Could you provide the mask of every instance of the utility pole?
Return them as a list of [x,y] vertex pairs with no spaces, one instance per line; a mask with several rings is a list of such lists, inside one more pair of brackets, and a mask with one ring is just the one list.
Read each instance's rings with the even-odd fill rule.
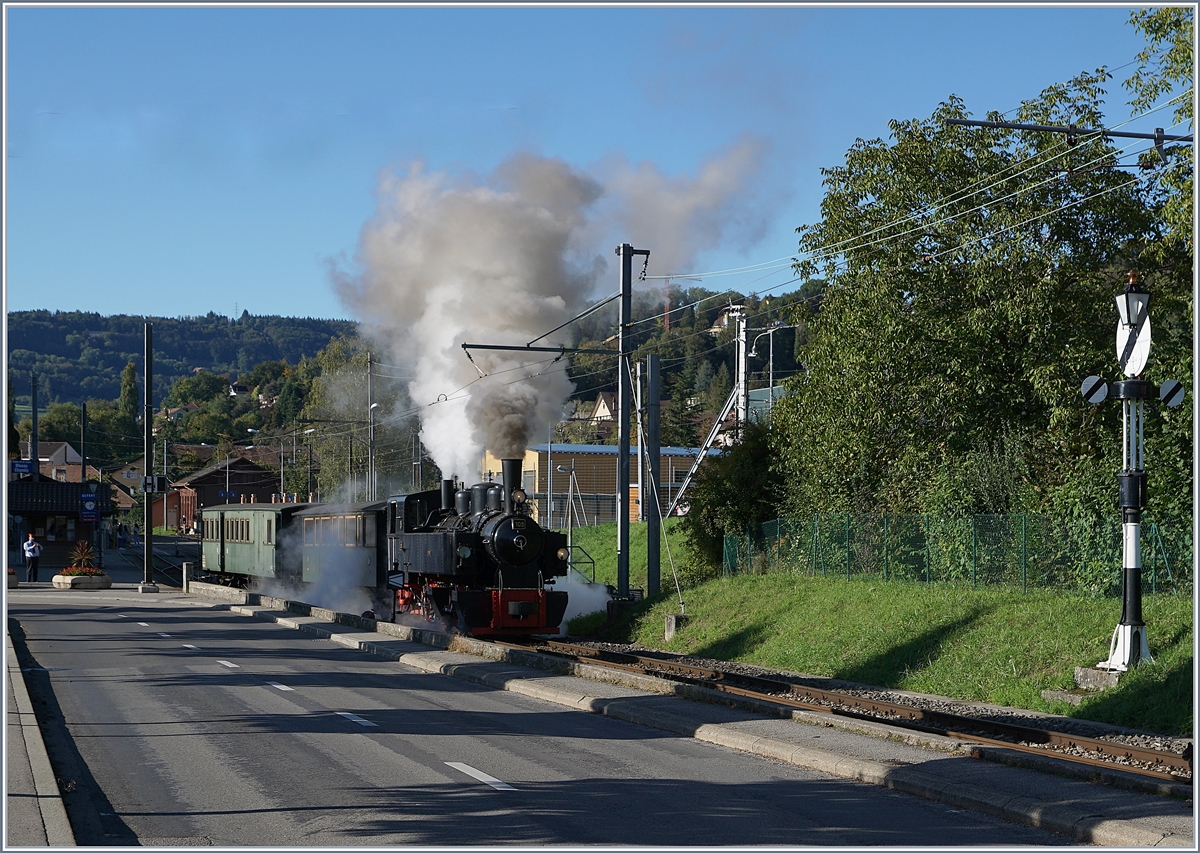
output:
[[736,394],[736,417],[739,427],[744,429],[749,417],[748,372],[748,364],[746,340],[746,318],[743,306],[732,306],[728,314],[736,321],[735,358],[736,368],[735,372]]
[[660,461],[660,398],[661,394],[660,361],[658,354],[648,354],[647,359],[647,381],[646,456],[648,471],[648,503],[643,496],[642,506],[650,511],[646,512],[647,530],[647,595],[652,597],[659,593],[660,579],[660,534],[662,523]]
[[86,454],[86,434],[87,412],[86,402],[81,403],[81,436],[80,445],[81,467],[81,483],[86,482],[87,455]]
[[649,250],[635,249],[628,243],[617,246],[616,253],[620,259],[620,299],[618,335],[618,459],[616,504],[618,533],[617,574],[617,596],[626,599],[629,594],[629,530],[630,443],[631,377],[629,345],[627,336],[629,325],[632,321],[632,259],[634,255],[649,256]]
[[144,342],[145,354],[144,423],[144,487],[145,509],[143,526],[144,530],[143,580],[139,587],[140,593],[157,593],[159,590],[153,579],[153,498],[154,493],[153,460],[153,341],[152,324],[146,321]]
[[38,382],[36,373],[31,373],[31,407],[32,429],[28,446],[32,464],[31,473],[33,482],[40,482],[40,470],[38,436]]
[[[638,523],[646,522],[646,499],[644,478],[645,462],[643,436],[640,436],[637,448],[637,478],[638,496],[637,517]],[[639,361],[636,367],[635,406],[639,425],[643,423],[643,397],[642,393],[643,381],[643,363]]]
[[373,354],[368,352],[367,357],[368,411],[368,466],[366,490],[368,501],[374,501],[376,497],[376,472],[375,449],[374,412],[376,405],[374,399],[373,364]]

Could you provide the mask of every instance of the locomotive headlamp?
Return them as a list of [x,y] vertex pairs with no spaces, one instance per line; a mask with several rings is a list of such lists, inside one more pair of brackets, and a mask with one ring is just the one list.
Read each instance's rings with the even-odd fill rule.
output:
[[523,489],[518,488],[513,490],[512,497],[514,504],[521,505],[525,503],[527,498],[526,494]]
[[470,547],[464,544],[465,545],[460,545],[457,551],[458,556],[462,559],[466,559],[470,557],[472,553]]
[[569,559],[570,553],[569,549],[565,548],[560,548],[557,552],[557,558],[561,561],[566,561]]

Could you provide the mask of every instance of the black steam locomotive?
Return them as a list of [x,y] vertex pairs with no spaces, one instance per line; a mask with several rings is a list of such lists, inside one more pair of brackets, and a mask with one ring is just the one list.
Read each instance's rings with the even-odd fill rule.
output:
[[467,632],[484,635],[543,633],[556,630],[566,611],[568,593],[546,589],[569,571],[567,540],[563,534],[543,529],[529,513],[526,494],[520,487],[521,459],[502,459],[503,484],[481,483],[457,490],[453,481],[443,481],[440,491],[423,492],[390,499],[387,541],[390,581],[396,588],[396,612],[420,614],[430,618],[440,615]]
[[381,619],[407,614],[448,623],[452,628],[479,635],[520,635],[556,632],[566,611],[567,593],[546,588],[569,572],[566,536],[542,528],[529,512],[525,493],[520,489],[521,459],[502,460],[503,484],[488,482],[457,490],[453,481],[443,481],[441,489],[394,496],[380,503],[352,504],[243,503],[207,508],[203,511],[202,568],[216,581],[244,585],[254,578],[280,581],[289,586],[327,588],[352,585],[366,591]]

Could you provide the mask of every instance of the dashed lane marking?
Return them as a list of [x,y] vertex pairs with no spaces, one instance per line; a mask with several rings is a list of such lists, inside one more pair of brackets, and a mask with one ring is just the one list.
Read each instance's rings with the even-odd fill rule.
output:
[[217,662],[229,668],[240,668],[240,665],[224,660],[218,660]]
[[158,636],[166,638],[170,638],[171,636],[170,634],[166,633],[158,632]]
[[274,682],[265,682],[270,686],[282,691],[294,692],[293,688],[287,686],[280,683]]
[[346,718],[360,725],[364,726],[377,727],[377,724],[349,712],[337,712],[337,714]]
[[193,645],[189,644],[183,644],[183,648],[188,648],[194,650],[200,650],[198,646]]
[[143,622],[138,622],[137,624],[141,626],[148,627],[149,627],[149,623]]
[[516,790],[514,787],[471,766],[460,762],[444,762],[449,766],[461,772],[487,784],[492,787],[498,790]]

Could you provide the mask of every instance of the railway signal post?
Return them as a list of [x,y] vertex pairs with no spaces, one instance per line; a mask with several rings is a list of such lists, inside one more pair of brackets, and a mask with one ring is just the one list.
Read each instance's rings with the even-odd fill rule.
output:
[[[1144,436],[1145,402],[1157,393],[1167,406],[1174,407],[1183,401],[1183,386],[1177,380],[1168,380],[1159,388],[1140,378],[1148,356],[1151,340],[1148,306],[1150,294],[1139,285],[1137,271],[1131,271],[1125,291],[1116,297],[1119,319],[1116,336],[1116,352],[1121,370],[1127,379],[1112,383],[1113,397],[1122,401],[1123,443],[1122,469],[1119,475],[1119,506],[1122,516],[1122,614],[1112,637],[1109,657],[1097,664],[1097,668],[1118,672],[1126,671],[1143,660],[1152,661],[1147,638],[1146,626],[1142,618],[1140,520],[1146,503],[1147,479],[1144,467]],[[1084,381],[1081,391],[1087,403],[1100,404],[1108,395],[1110,386],[1099,377],[1092,376]]]

